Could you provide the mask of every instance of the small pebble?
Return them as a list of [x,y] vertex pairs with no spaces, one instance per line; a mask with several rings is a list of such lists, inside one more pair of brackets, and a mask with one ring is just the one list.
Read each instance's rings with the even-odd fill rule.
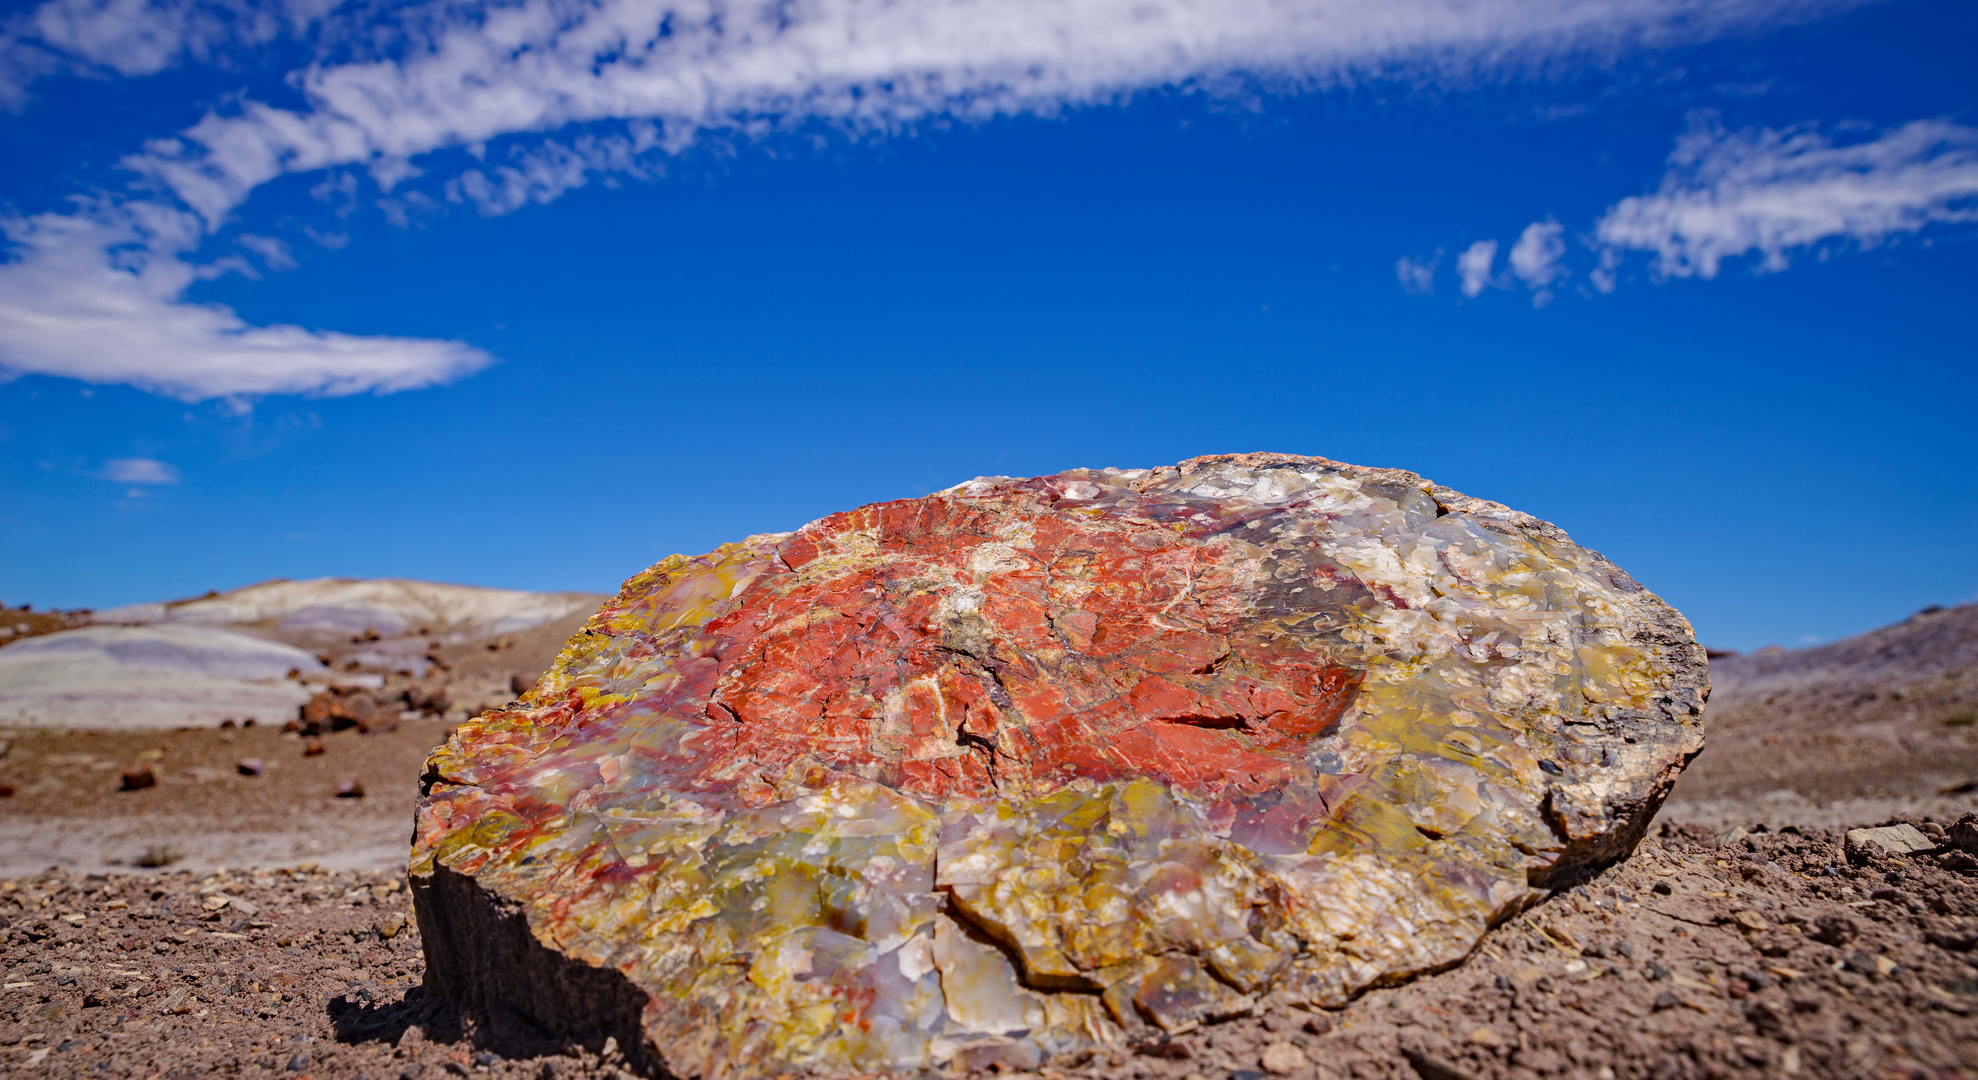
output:
[[1310,1061],[1303,1051],[1291,1043],[1281,1041],[1268,1044],[1262,1052],[1259,1060],[1265,1072],[1281,1076],[1289,1076],[1304,1072],[1310,1067]]
[[123,768],[121,772],[121,790],[128,791],[147,789],[156,785],[156,776],[150,762],[141,761]]

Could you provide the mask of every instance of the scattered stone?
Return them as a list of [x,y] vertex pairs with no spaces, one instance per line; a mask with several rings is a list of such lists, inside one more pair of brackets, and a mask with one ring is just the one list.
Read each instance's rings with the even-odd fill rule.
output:
[[299,729],[306,734],[319,734],[324,731],[339,731],[355,728],[362,733],[391,729],[397,722],[397,704],[380,702],[367,688],[352,686],[338,686],[315,694],[299,710]]
[[318,736],[311,735],[303,737],[303,753],[305,757],[314,756],[319,756],[325,753],[326,749],[325,742]]
[[1809,935],[1814,940],[1827,945],[1837,947],[1847,944],[1855,938],[1858,928],[1852,919],[1844,915],[1832,914],[1819,917],[1815,922],[1813,932]]
[[1978,928],[1964,930],[1933,930],[1925,932],[1925,940],[1929,943],[1945,950],[1956,952],[1970,952],[1978,948]]
[[1652,1007],[1656,1011],[1661,1011],[1681,1005],[1681,1000],[1674,991],[1664,990],[1654,999]]
[[1946,845],[1967,854],[1978,855],[1978,815],[1967,814],[1945,830]]
[[1662,880],[1657,880],[1651,887],[1652,891],[1659,895],[1667,896],[1673,894],[1673,889],[1669,882]]
[[151,845],[134,861],[137,866],[147,868],[159,868],[171,865],[181,859],[181,854],[175,847],[168,845]]
[[381,938],[385,940],[390,940],[396,937],[406,926],[406,919],[402,913],[394,913],[377,924],[376,929]]
[[1167,1060],[1186,1060],[1192,1056],[1189,1046],[1186,1042],[1173,1039],[1164,1034],[1160,1037],[1136,1043],[1132,1049],[1136,1055]]
[[1845,835],[1845,846],[1851,855],[1859,855],[1871,847],[1892,855],[1926,853],[1936,850],[1936,844],[1914,826],[1904,823],[1891,826],[1849,830]]
[[1264,1071],[1272,1075],[1289,1076],[1301,1074],[1310,1070],[1311,1062],[1302,1049],[1290,1042],[1279,1041],[1270,1043],[1263,1050],[1258,1060]]
[[152,766],[148,761],[141,761],[124,767],[121,771],[121,790],[130,791],[147,789],[155,786],[158,781]]
[[1856,952],[1843,961],[1844,968],[1857,974],[1879,978],[1883,978],[1895,971],[1898,966],[1893,960],[1885,955]]
[[1769,924],[1760,916],[1749,910],[1740,910],[1733,913],[1732,917],[1736,924],[1747,931],[1762,932],[1770,929]]
[[870,506],[651,567],[602,608],[523,701],[467,722],[428,760],[411,863],[431,992],[465,1006],[497,1005],[549,1032],[598,1032],[601,1015],[640,1068],[677,1074],[894,1072],[936,1067],[1033,1069],[1042,1060],[1119,1053],[1157,1031],[1175,1035],[1280,1001],[1340,1007],[1366,987],[1461,962],[1492,923],[1634,848],[1682,767],[1700,748],[1706,660],[1678,613],[1548,523],[1399,473],[1275,455],[1244,455],[1153,469],[978,480],[929,497]]
[[1509,981],[1515,990],[1522,991],[1529,989],[1547,976],[1543,968],[1527,965],[1513,972],[1509,977]]
[[1783,1033],[1785,1026],[1785,1018],[1774,1005],[1763,1000],[1754,999],[1744,1007],[1744,1015],[1759,1033],[1768,1037],[1777,1037]]
[[362,798],[365,794],[365,790],[360,780],[350,776],[339,781],[334,792],[336,798]]
[[1410,1064],[1420,1080],[1472,1080],[1470,1074],[1460,1070],[1449,1063],[1419,1048],[1404,1045],[1401,1049],[1402,1055]]
[[1492,1028],[1480,1026],[1471,1031],[1468,1037],[1469,1041],[1474,1044],[1492,1048],[1503,1048],[1507,1041]]
[[259,777],[265,773],[266,765],[264,759],[257,757],[244,757],[236,761],[235,766],[236,772],[241,775],[251,777]]
[[443,681],[427,684],[420,684],[409,687],[401,693],[401,700],[406,709],[430,716],[439,716],[447,712],[452,704],[448,687]]

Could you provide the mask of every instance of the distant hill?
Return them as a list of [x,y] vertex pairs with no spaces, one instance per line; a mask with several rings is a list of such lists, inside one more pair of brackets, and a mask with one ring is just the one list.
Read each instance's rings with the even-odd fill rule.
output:
[[298,581],[280,579],[188,600],[130,605],[95,613],[95,623],[142,624],[165,622],[252,626],[283,636],[342,635],[372,631],[385,638],[403,635],[452,637],[457,640],[522,631],[600,606],[603,595],[577,592],[543,593],[397,579],[324,578]]
[[130,605],[101,612],[47,614],[30,624],[28,615],[13,613],[0,647],[0,726],[105,729],[211,726],[228,720],[283,724],[312,696],[337,685],[364,689],[391,710],[399,699],[447,702],[444,710],[465,715],[506,702],[544,671],[563,643],[606,598],[601,594],[531,592],[393,579],[326,578],[302,581],[271,581],[187,600]]
[[1862,795],[1928,795],[1978,779],[1978,613],[1978,604],[1923,611],[1903,621],[1836,643],[1800,650],[1769,649],[1745,655],[1718,655],[1711,660],[1712,695],[1706,714],[1707,748],[1680,783],[1676,798],[1737,797],[1785,788],[1816,800]]

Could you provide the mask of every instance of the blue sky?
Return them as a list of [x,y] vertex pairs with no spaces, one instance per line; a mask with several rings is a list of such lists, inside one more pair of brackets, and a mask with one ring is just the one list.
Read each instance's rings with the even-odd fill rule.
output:
[[0,487],[0,599],[70,607],[172,597],[278,576],[396,575],[515,587],[606,590],[656,558],[985,475],[1160,464],[1203,453],[1270,449],[1408,469],[1553,520],[1679,606],[1714,646],[1827,641],[1978,594],[1973,290],[1978,286],[1978,10],[1959,2],[1626,1],[1345,4],[1101,0],[669,5],[640,0],[374,5],[318,0],[46,0],[0,18]]

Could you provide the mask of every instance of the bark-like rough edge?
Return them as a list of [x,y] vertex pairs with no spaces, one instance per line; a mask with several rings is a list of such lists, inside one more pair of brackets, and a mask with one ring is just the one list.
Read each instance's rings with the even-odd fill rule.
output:
[[1401,469],[1361,466],[1320,457],[1266,452],[1204,455],[1147,471],[1150,480],[1231,464],[1262,468],[1291,468],[1316,465],[1368,482],[1413,488],[1432,498],[1440,513],[1460,512],[1506,531],[1520,532],[1585,551],[1618,591],[1632,595],[1641,606],[1645,624],[1635,637],[1637,644],[1669,664],[1661,695],[1650,710],[1624,710],[1599,722],[1603,737],[1631,743],[1644,738],[1657,742],[1693,737],[1695,742],[1650,781],[1606,805],[1608,826],[1587,840],[1573,837],[1547,795],[1545,810],[1566,846],[1550,866],[1533,869],[1528,882],[1535,889],[1562,889],[1633,853],[1682,772],[1704,749],[1703,713],[1711,692],[1707,654],[1681,613],[1598,552],[1577,544],[1558,526],[1502,504],[1470,496]]
[[[523,907],[481,887],[475,880],[435,861],[432,875],[412,878],[412,891],[427,964],[428,993],[487,1024],[495,1038],[510,1030],[591,1043],[614,1037],[633,1068],[648,1076],[672,1077],[641,1021],[651,996],[618,971],[591,965],[546,948],[532,935]],[[1400,469],[1359,466],[1320,457],[1269,453],[1207,455],[1147,470],[1148,480],[1227,463],[1269,468],[1318,465],[1368,481],[1415,488],[1433,499],[1440,513],[1459,512],[1586,551],[1619,591],[1634,595],[1648,610],[1650,625],[1636,640],[1672,664],[1657,711],[1632,711],[1610,720],[1602,734],[1629,739],[1627,732],[1655,733],[1663,722],[1683,728],[1685,714],[1695,725],[1695,746],[1620,805],[1608,807],[1611,826],[1590,843],[1569,842],[1552,865],[1533,872],[1529,884],[1536,890],[1559,889],[1634,852],[1682,771],[1703,749],[1702,712],[1711,692],[1706,653],[1684,616],[1599,553],[1576,544],[1558,526],[1498,503],[1469,496]],[[1505,921],[1544,897],[1537,892],[1502,915]]]
[[669,1076],[640,1019],[650,996],[616,970],[591,965],[548,949],[533,936],[521,907],[481,887],[474,879],[435,862],[432,874],[411,876],[410,885],[426,963],[425,994],[476,1019],[490,1042],[538,1043],[547,1040],[599,1046],[608,1038],[614,1039],[631,1067],[646,1076]]

